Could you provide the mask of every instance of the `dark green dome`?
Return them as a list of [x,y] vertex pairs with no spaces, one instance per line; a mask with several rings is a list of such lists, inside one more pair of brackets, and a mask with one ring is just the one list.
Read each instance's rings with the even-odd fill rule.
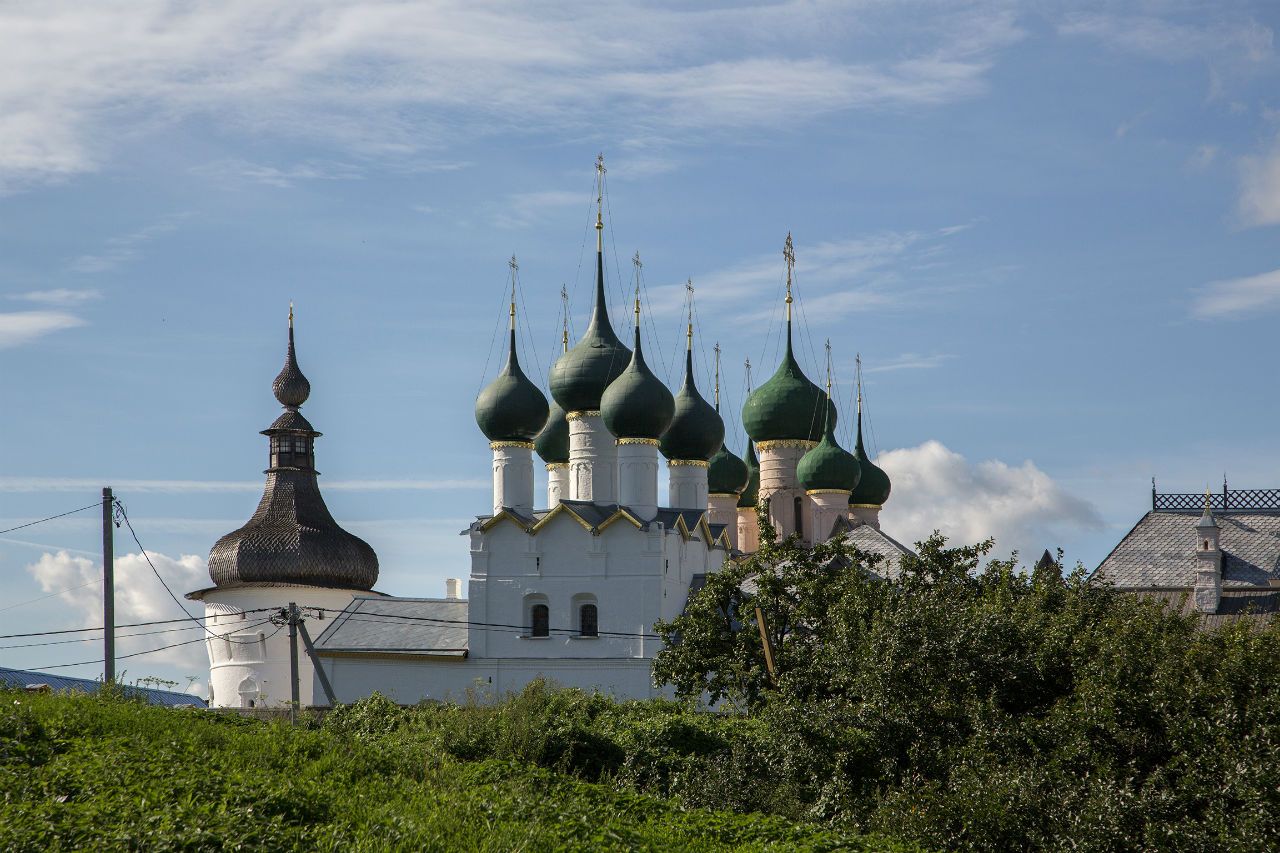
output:
[[739,508],[753,508],[757,506],[760,481],[760,470],[754,447],[754,443],[749,439],[747,443],[748,447],[745,463],[749,473],[748,485],[741,493],[738,503]]
[[791,340],[791,327],[788,321],[785,355],[774,375],[751,394],[743,407],[742,420],[748,434],[754,441],[797,440],[820,441],[823,433],[824,407],[825,403],[834,429],[835,411],[822,389],[805,376],[794,357]]
[[547,421],[548,405],[543,393],[525,376],[518,363],[514,327],[510,334],[510,345],[507,363],[496,379],[480,393],[475,406],[476,421],[484,434],[491,442],[508,441],[532,442]]
[[535,450],[546,464],[569,463],[569,428],[565,411],[553,400],[549,407],[549,413],[544,427],[535,439]]
[[591,321],[581,340],[555,362],[550,372],[549,385],[552,397],[567,412],[600,410],[603,391],[627,368],[631,354],[614,333],[608,318],[604,286],[602,253],[597,253],[597,279],[595,301]]
[[691,349],[687,349],[685,380],[675,399],[674,416],[669,427],[660,439],[660,451],[669,460],[710,460],[724,441],[724,424],[716,410],[699,395],[694,381]]
[[600,401],[600,410],[606,427],[616,438],[630,438],[657,439],[667,430],[674,416],[675,404],[672,394],[647,366],[643,358],[639,326],[635,330],[635,344],[630,363],[618,378],[609,384]]
[[849,504],[880,506],[887,502],[891,489],[891,483],[887,473],[870,461],[865,452],[862,435],[861,412],[860,409],[857,416],[857,437],[853,456],[860,463],[861,475],[857,486],[850,495]]
[[708,475],[708,494],[739,495],[748,487],[750,473],[745,462],[727,450],[726,446],[722,443],[719,449],[709,462]]
[[823,437],[819,444],[804,455],[797,467],[797,477],[800,484],[806,491],[823,490],[847,490],[851,492],[856,488],[861,476],[861,464],[852,454],[840,447],[835,438],[831,420],[828,416]]

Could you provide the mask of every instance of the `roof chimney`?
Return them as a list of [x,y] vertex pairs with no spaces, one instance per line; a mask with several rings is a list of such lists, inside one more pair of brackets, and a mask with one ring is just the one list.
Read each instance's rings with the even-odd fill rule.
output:
[[461,580],[457,578],[448,578],[446,581],[446,599],[451,600],[461,600]]

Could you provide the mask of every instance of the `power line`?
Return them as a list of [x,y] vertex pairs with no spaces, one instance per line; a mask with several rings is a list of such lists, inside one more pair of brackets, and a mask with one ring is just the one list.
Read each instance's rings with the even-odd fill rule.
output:
[[[344,618],[340,612],[335,618],[344,621],[361,621],[370,622],[382,619],[473,627],[508,629],[524,632],[529,630],[529,626],[504,623],[491,623],[430,617],[357,611]],[[661,639],[658,635],[647,633],[604,631],[598,631],[597,636],[609,636],[634,639]],[[575,635],[581,635],[578,630],[571,628],[549,628],[551,632]],[[356,617],[372,617],[362,619]]]
[[[193,639],[171,644],[157,648],[129,654],[117,656],[117,660],[157,653],[163,651],[206,641],[205,636]],[[91,660],[70,663],[36,667],[35,671],[64,668],[100,663],[101,659],[96,658]],[[227,639],[231,634],[222,635],[212,634],[216,639]],[[249,627],[257,627],[268,624],[270,620],[266,620]],[[274,636],[278,630],[268,636]],[[254,639],[254,643],[259,642]]]
[[[86,632],[97,632],[105,630],[103,626],[84,628],[0,635],[0,639],[12,639],[29,637],[46,636]],[[122,628],[143,627],[156,625],[171,624],[188,621],[197,617],[188,616],[188,619],[179,619],[157,620],[145,622],[122,624],[117,624],[115,628]],[[257,608],[240,612],[247,613],[274,611],[279,608]]]
[[56,519],[101,506],[100,502],[96,502],[90,505],[56,515],[22,524],[5,530],[0,530],[0,535]]
[[[100,641],[99,637],[82,637],[73,639],[52,641],[40,643],[31,643],[0,646],[0,650],[41,647],[58,645]],[[130,634],[117,634],[116,638],[127,638],[192,630],[197,626],[189,625],[179,627],[162,629],[153,631],[137,632]]]
[[103,583],[103,579],[99,578],[77,586],[72,587],[55,592],[33,599],[6,606],[7,607],[0,608],[0,612],[34,603],[54,597],[59,596],[65,593],[78,590],[90,586]]

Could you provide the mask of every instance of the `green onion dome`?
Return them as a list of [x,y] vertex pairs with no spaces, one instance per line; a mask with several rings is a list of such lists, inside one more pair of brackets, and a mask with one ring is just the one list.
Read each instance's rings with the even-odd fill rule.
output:
[[597,284],[592,318],[581,340],[559,358],[552,367],[549,378],[549,385],[552,397],[567,412],[600,410],[602,395],[606,389],[627,367],[631,354],[617,337],[608,318],[604,284],[602,253],[597,251]]
[[890,494],[891,483],[887,473],[870,461],[867,455],[863,443],[861,410],[857,416],[857,437],[853,456],[860,463],[861,475],[856,488],[851,493],[849,503],[853,505],[883,506]]
[[546,464],[567,464],[569,460],[569,428],[565,411],[553,400],[549,407],[549,413],[544,427],[534,440],[536,452]]
[[748,483],[741,493],[737,506],[741,508],[753,508],[757,506],[760,481],[760,470],[754,447],[754,442],[748,439],[748,449],[745,462],[749,475]]
[[835,408],[822,389],[804,375],[793,354],[791,336],[791,324],[787,322],[785,355],[775,374],[749,396],[743,408],[742,420],[748,434],[754,441],[795,440],[820,441],[824,430],[824,417],[831,417],[833,429],[835,422]]
[[684,383],[675,397],[674,416],[669,427],[660,439],[660,451],[669,460],[694,460],[709,461],[724,441],[724,424],[716,410],[697,391],[693,375],[692,352],[689,347],[686,352],[686,367]]
[[861,463],[852,454],[840,447],[835,438],[830,417],[828,413],[824,434],[819,444],[804,455],[797,466],[797,477],[800,484],[806,491],[825,490],[843,490],[852,492],[857,486],[861,477]]
[[532,442],[547,422],[548,404],[542,392],[528,379],[519,366],[516,350],[514,326],[510,334],[510,343],[507,363],[496,379],[481,392],[475,404],[475,416],[480,429],[491,442]]
[[635,330],[635,343],[630,362],[620,376],[609,384],[600,401],[600,409],[605,425],[616,438],[659,439],[671,424],[675,409],[675,401],[669,390],[649,369],[643,358],[639,325]]
[[750,478],[750,473],[745,462],[727,449],[723,442],[715,455],[709,460],[708,477],[708,494],[739,495],[747,488]]

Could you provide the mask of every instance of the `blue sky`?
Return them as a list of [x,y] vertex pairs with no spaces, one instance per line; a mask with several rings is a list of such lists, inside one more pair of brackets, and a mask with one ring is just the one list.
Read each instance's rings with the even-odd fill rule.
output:
[[[469,569],[461,528],[488,505],[489,451],[472,418],[473,397],[497,370],[511,254],[518,256],[523,363],[543,378],[559,342],[561,285],[570,291],[570,323],[581,331],[590,296],[594,157],[603,151],[607,169],[606,262],[616,325],[626,329],[634,252],[642,256],[649,360],[676,385],[685,279],[695,283],[699,382],[710,389],[711,345],[720,342],[730,447],[741,454],[745,359],[760,382],[777,366],[785,236],[794,236],[799,356],[821,382],[823,341],[830,337],[838,401],[850,412],[855,353],[862,353],[873,448],[896,481],[884,527],[908,541],[937,527],[960,541],[996,535],[998,551],[1064,546],[1068,561],[1094,566],[1148,506],[1151,476],[1167,491],[1198,491],[1228,476],[1239,487],[1280,487],[1272,379],[1280,288],[1280,73],[1274,4],[926,2],[687,4],[540,4],[536,10],[473,2],[130,2],[11,5],[0,12],[0,374],[6,409],[0,451],[0,530],[91,503],[112,484],[158,568],[180,593],[205,584],[208,547],[253,513],[266,461],[265,429],[278,410],[269,385],[283,361],[288,300],[297,304],[299,360],[314,389],[304,411],[317,429],[322,488],[335,516],[379,551],[384,592],[431,596]],[[94,511],[0,535],[0,634],[96,625],[99,522]],[[118,534],[123,622],[179,616],[122,529]],[[198,644],[121,663],[131,676],[200,674],[203,649]],[[0,649],[0,665],[33,667],[93,658],[96,645]],[[192,632],[124,640],[125,652],[195,636]]]

